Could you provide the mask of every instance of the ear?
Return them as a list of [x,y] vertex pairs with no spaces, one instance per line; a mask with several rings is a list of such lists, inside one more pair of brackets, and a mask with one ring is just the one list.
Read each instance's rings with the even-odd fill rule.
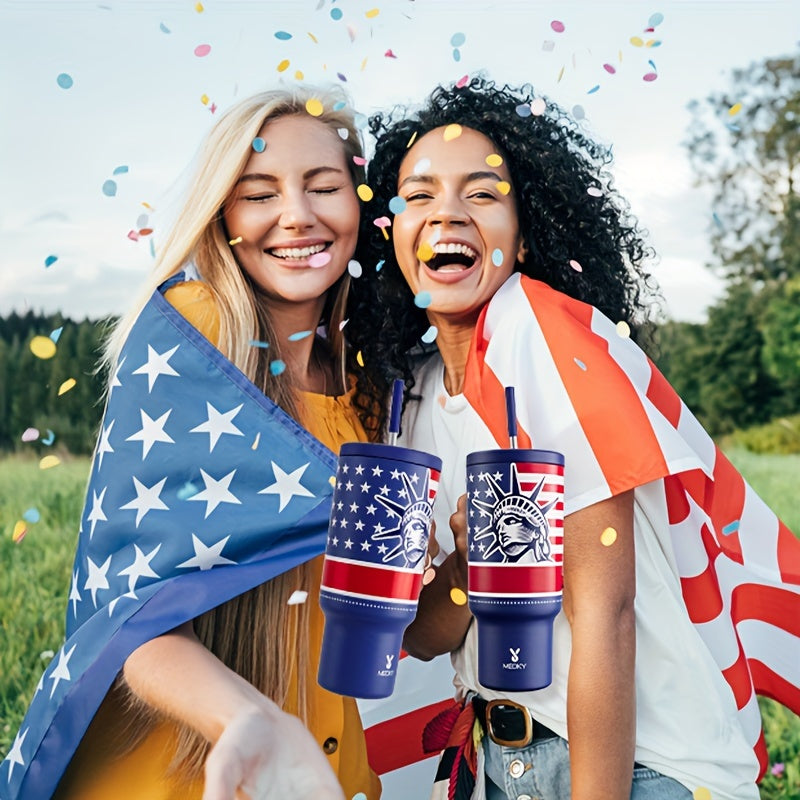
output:
[[524,263],[526,257],[528,252],[528,248],[523,239],[521,237],[520,242],[517,254],[516,259],[518,263]]

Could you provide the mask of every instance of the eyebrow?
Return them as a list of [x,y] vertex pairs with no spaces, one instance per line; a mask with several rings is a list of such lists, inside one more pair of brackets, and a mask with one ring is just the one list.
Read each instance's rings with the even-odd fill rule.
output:
[[[492,179],[496,181],[504,180],[496,172],[490,171],[478,171],[467,174],[465,182],[469,183],[473,181],[484,179]],[[418,182],[426,184],[431,184],[435,182],[435,177],[423,174],[422,175],[412,174],[406,178],[399,184],[399,188],[410,182]]]
[[[248,173],[241,176],[237,182],[238,183],[258,181],[273,182],[279,182],[280,179],[276,176],[266,173]],[[305,180],[312,178],[320,174],[333,173],[340,175],[344,175],[344,171],[339,168],[328,166],[320,166],[308,170],[302,175]]]

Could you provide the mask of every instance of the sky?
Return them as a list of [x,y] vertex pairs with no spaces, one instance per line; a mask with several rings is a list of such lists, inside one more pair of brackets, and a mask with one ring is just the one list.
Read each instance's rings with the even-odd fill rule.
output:
[[[800,3],[795,0],[496,0],[202,0],[0,0],[0,88],[3,104],[0,128],[0,315],[29,309],[95,319],[123,311],[152,265],[152,256],[178,207],[197,148],[216,117],[236,100],[263,89],[296,82],[343,84],[363,115],[397,104],[414,105],[434,87],[482,71],[501,83],[532,83],[537,93],[570,109],[582,107],[586,132],[614,148],[614,177],[659,255],[652,267],[666,301],[667,317],[700,322],[724,287],[706,266],[712,258],[707,241],[712,218],[709,189],[695,186],[684,145],[690,121],[687,103],[732,86],[730,71],[770,57],[794,53],[800,45]],[[636,47],[633,37],[652,44]],[[132,239],[130,232],[153,230]]]

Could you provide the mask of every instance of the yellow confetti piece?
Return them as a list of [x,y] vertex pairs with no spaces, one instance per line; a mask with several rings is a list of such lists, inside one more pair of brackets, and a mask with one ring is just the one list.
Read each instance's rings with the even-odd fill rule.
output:
[[364,71],[367,63],[368,59],[366,56],[361,63],[360,67],[360,71]]
[[623,320],[620,320],[616,325],[616,331],[618,335],[622,338],[629,338],[631,333],[629,324]]
[[457,587],[453,587],[450,591],[450,599],[455,605],[462,606],[467,603],[467,596],[464,591]]
[[60,396],[71,390],[76,384],[76,379],[70,378],[63,382],[60,386],[58,390],[58,396]]
[[416,130],[412,135],[408,142],[406,146],[406,150],[407,149],[411,148],[417,137],[418,133]]
[[254,452],[258,447],[260,440],[260,432],[257,432],[256,436],[251,447],[251,448]]
[[638,47],[642,47],[644,44],[643,40],[639,37],[638,36],[634,36],[630,38],[630,42],[633,46]]
[[330,486],[335,487],[336,483],[336,480],[335,476],[331,476],[328,481]]
[[202,13],[204,11],[204,7],[202,3],[198,1],[195,5],[195,9],[198,13]]
[[645,46],[647,47],[651,47],[655,44],[656,40],[654,39],[650,39],[645,42]]
[[450,141],[460,136],[462,132],[462,127],[458,124],[454,123],[446,126],[443,133],[443,137],[444,141]]
[[304,78],[304,74],[301,70],[296,70],[294,76],[296,80],[303,80]]
[[503,158],[498,154],[492,154],[486,157],[485,162],[488,166],[495,167],[500,167],[503,163]]
[[373,191],[368,185],[364,184],[360,184],[356,189],[358,197],[363,201],[366,202],[370,201],[373,197]]
[[142,201],[141,205],[149,210],[154,210],[154,209],[149,203]]
[[613,545],[617,538],[617,534],[616,530],[612,527],[607,527],[602,531],[600,538],[601,544],[607,547]]
[[239,236],[229,240],[228,244],[231,246],[234,246],[242,242],[242,238],[243,237]]
[[380,229],[386,241],[389,241],[389,235],[388,231],[385,227]]
[[318,40],[313,33],[309,32],[307,34],[315,44],[318,43]]
[[35,336],[31,341],[30,346],[31,352],[38,358],[45,360],[53,357],[56,352],[56,344],[49,337],[41,336]]
[[60,464],[60,460],[57,456],[53,455],[49,455],[42,458],[39,463],[39,468],[43,470],[51,468],[56,466]]
[[497,190],[504,195],[508,195],[511,189],[510,184],[506,181],[499,181],[496,185]]
[[368,18],[373,18],[379,15],[380,11],[378,8],[374,8],[365,12],[365,16]]
[[435,253],[431,244],[427,242],[422,242],[418,248],[416,253],[417,257],[420,261],[427,262],[431,260],[434,257]]
[[306,103],[306,111],[312,116],[317,117],[321,115],[324,110],[324,106],[320,100],[315,98],[310,98]]
[[364,361],[363,356],[361,351],[359,350],[356,357],[357,362],[362,368],[364,365]]
[[621,49],[618,52],[618,58],[621,63],[623,60],[623,53]]
[[207,94],[203,94],[200,99],[200,100],[202,104],[207,106],[209,102],[209,98]]
[[22,520],[18,520],[15,524],[12,535],[12,539],[15,543],[19,543],[23,539],[27,532],[27,526],[26,522]]
[[277,71],[280,72],[284,72],[290,65],[290,61],[287,59],[283,59],[277,66]]
[[557,82],[560,82],[563,76],[565,71],[565,67],[563,66],[562,66],[557,78]]
[[693,796],[694,800],[711,800],[712,795],[709,789],[705,787],[699,787],[693,791]]
[[734,116],[739,113],[742,109],[742,103],[735,103],[728,111],[729,116]]

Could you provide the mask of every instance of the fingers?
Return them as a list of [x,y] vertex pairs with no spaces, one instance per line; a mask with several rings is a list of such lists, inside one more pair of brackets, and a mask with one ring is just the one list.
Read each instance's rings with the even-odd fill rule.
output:
[[456,511],[450,516],[450,525],[453,533],[456,548],[462,557],[467,560],[467,524],[466,505],[467,499],[466,494],[462,494],[458,499]]

